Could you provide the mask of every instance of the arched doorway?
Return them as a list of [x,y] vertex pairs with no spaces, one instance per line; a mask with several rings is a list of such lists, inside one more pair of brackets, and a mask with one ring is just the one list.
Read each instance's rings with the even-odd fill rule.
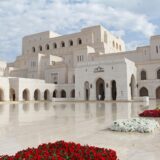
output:
[[84,84],[84,90],[85,100],[89,100],[90,96],[90,91],[89,82],[87,80]]
[[71,98],[75,98],[75,90],[73,90],[75,89],[71,90],[70,96]]
[[61,92],[61,98],[66,98],[66,92],[67,91],[63,90]]
[[24,89],[23,94],[23,99],[24,101],[28,101],[29,99],[29,90],[28,89]]
[[141,97],[146,96],[148,96],[148,89],[144,87],[143,86],[140,90],[139,94]]
[[160,88],[159,86],[156,90],[156,99],[160,99]]
[[135,95],[135,85],[136,87],[135,83],[136,84],[134,75],[132,75],[131,78],[130,86],[131,92],[131,96],[132,100]]
[[45,89],[44,96],[44,100],[49,100],[50,98],[50,93],[48,89],[46,91]]
[[105,83],[103,79],[99,78],[96,82],[96,94],[97,100],[104,100],[105,98]]
[[3,101],[4,99],[4,93],[2,89],[0,89],[0,101]]
[[57,96],[57,90],[54,90],[53,93],[53,98],[56,98]]
[[16,100],[16,96],[15,91],[12,87],[10,90],[10,101],[15,101]]
[[36,89],[34,92],[34,100],[37,100],[35,101],[40,100],[40,90]]
[[117,92],[116,81],[114,80],[112,80],[111,85],[111,90],[112,100],[116,100],[117,96]]

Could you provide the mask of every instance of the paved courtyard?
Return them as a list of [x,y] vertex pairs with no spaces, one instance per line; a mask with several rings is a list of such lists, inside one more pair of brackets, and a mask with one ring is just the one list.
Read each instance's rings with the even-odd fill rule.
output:
[[[70,102],[62,103],[43,102],[35,103],[4,104],[0,104],[0,155],[5,154],[13,154],[18,151],[24,149],[28,147],[35,147],[42,143],[53,142],[59,140],[74,141],[83,144],[96,145],[94,146],[109,148],[116,150],[120,160],[139,160],[143,159],[148,160],[159,160],[160,154],[159,150],[160,148],[160,130],[153,134],[131,133],[126,133],[112,132],[107,129],[111,124],[114,120],[135,117],[142,111],[147,108],[154,108],[159,102],[154,101],[150,101],[150,105],[143,103],[134,102],[134,103],[121,102],[115,103],[109,102],[103,103],[105,102],[75,103],[68,103]],[[156,119],[160,122],[159,118]]]

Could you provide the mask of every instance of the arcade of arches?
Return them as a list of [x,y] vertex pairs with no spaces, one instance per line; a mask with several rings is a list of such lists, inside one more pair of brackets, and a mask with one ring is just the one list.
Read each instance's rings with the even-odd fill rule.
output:
[[[96,100],[105,100],[105,95],[106,97],[105,92],[105,82],[102,78],[98,78],[95,83],[96,87]],[[89,83],[87,80],[84,84],[84,90],[85,100],[89,100],[90,98],[90,88],[92,88],[92,84],[89,84]],[[112,100],[116,100],[117,96],[117,91],[116,82],[117,81],[113,80],[111,82],[111,92]],[[106,87],[108,87],[108,84],[106,84]]]
[[[50,100],[51,98],[51,94],[49,90],[47,89],[43,92],[42,93],[39,89],[35,89],[33,94],[33,98],[35,101],[44,100]],[[55,98],[66,98],[67,96],[66,92],[63,88],[61,91],[55,90],[53,92],[52,97]],[[31,97],[30,98],[30,93],[29,88],[28,90],[27,88],[23,90],[22,93],[22,99],[25,101],[29,101]],[[16,99],[16,93],[14,89],[12,87],[10,90],[10,96],[9,94],[10,101],[15,101]],[[69,94],[70,98],[75,98],[75,89],[72,89]],[[0,89],[0,101],[3,101],[4,99],[4,93],[2,89]]]
[[[35,89],[34,94],[33,92],[33,97],[35,101],[42,100],[51,100],[52,96],[54,98],[67,98],[67,97],[71,98],[75,98],[75,89],[70,90],[69,94],[63,89],[59,91],[58,90],[54,90],[52,93],[47,89],[43,92],[42,93],[39,89]],[[95,93],[96,91],[96,99],[99,100],[104,100],[106,95],[105,94],[105,87],[108,87],[108,84],[105,84],[105,82],[102,78],[98,78],[96,82],[95,81],[96,88]],[[84,84],[84,92],[85,100],[90,100],[90,89],[92,88],[92,84],[90,84],[87,80]],[[110,86],[111,84],[111,96],[112,100],[116,100],[117,98],[117,85],[115,80],[112,80]],[[133,98],[135,95],[135,89],[136,85],[135,81],[135,77],[132,75],[130,84],[131,92],[131,97]],[[27,88],[22,91],[22,99],[25,101],[29,101],[31,97],[30,96],[30,92]],[[145,96],[149,96],[149,90],[145,87],[141,87],[139,90],[139,96],[141,97]],[[14,101],[17,100],[17,94],[13,88],[10,88],[10,92],[9,95],[10,101]],[[159,86],[155,89],[155,93],[156,99],[160,99],[160,86]],[[0,89],[0,101],[3,101],[4,99],[4,93],[3,89]],[[68,97],[67,95],[68,94]]]

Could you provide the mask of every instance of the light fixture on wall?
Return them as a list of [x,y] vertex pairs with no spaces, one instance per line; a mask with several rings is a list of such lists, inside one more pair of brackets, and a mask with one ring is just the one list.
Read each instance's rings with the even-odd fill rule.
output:
[[137,89],[138,87],[138,82],[136,85]]

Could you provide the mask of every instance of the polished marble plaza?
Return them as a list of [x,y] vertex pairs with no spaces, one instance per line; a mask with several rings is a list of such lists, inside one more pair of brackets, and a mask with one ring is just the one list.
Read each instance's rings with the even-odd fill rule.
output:
[[[57,103],[48,102],[30,103],[6,104],[0,104],[0,155],[5,154],[13,154],[18,151],[24,149],[28,147],[35,147],[42,143],[53,142],[59,140],[74,141],[83,144],[87,144],[96,146],[100,147],[111,148],[116,150],[119,158],[122,160],[139,160],[143,159],[148,160],[159,160],[160,154],[159,150],[160,148],[160,130],[152,134],[128,133],[112,132],[107,129],[111,124],[114,120],[135,117],[142,111],[145,109],[152,108],[160,103],[156,101],[150,101],[149,105],[142,102],[135,102],[131,103],[123,102],[119,102],[115,103],[111,102],[101,102],[79,103],[81,102],[73,103]],[[155,119],[160,122],[159,118]]]

